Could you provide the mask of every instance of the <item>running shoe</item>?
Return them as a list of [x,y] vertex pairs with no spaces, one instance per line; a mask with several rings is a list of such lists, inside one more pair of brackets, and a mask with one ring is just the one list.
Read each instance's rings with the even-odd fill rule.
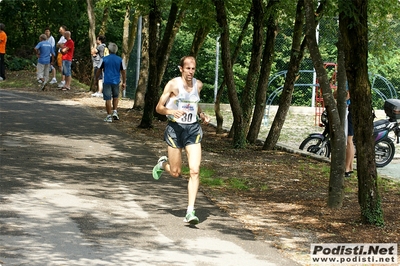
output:
[[115,111],[114,111],[112,116],[114,120],[119,120],[119,117],[117,112]]
[[57,83],[57,80],[54,78],[48,83],[53,84]]
[[65,85],[65,81],[61,81],[58,85],[59,88],[63,88]]
[[154,167],[152,173],[154,179],[157,180],[159,179],[164,171],[165,170],[161,169],[160,163],[161,165],[162,163],[167,161],[168,160],[166,156],[161,156],[163,157],[160,157],[157,163]]
[[195,214],[195,211],[194,211],[187,213],[183,221],[190,224],[197,224],[199,223],[199,219],[198,218]]
[[112,121],[112,116],[111,115],[107,115],[107,117],[103,120],[106,122],[111,123]]

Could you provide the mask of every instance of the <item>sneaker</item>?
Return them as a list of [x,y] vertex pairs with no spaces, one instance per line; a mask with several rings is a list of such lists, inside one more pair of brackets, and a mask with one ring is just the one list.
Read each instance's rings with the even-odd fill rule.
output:
[[119,117],[117,112],[115,111],[114,111],[112,116],[114,120],[119,120]]
[[91,95],[93,97],[97,97],[98,96],[98,92],[96,92]]
[[0,79],[0,81],[3,81],[4,80],[1,76]]
[[44,82],[40,79],[36,80],[38,81],[38,83],[42,84]]
[[107,117],[103,120],[106,122],[111,123],[112,121],[112,116],[111,115],[107,115]]
[[194,211],[187,213],[183,221],[190,224],[198,224],[199,222],[199,220],[197,216],[195,216],[195,211]]
[[57,81],[54,77],[49,83],[49,84],[53,84],[57,83]]
[[61,81],[58,85],[59,88],[63,88],[65,85],[65,81]]
[[97,97],[101,97],[102,98],[103,97],[103,93],[97,93]]
[[159,179],[164,171],[165,170],[161,169],[160,163],[161,165],[162,163],[167,161],[168,160],[166,156],[161,156],[163,157],[160,157],[157,163],[154,167],[152,173],[154,179],[157,180]]

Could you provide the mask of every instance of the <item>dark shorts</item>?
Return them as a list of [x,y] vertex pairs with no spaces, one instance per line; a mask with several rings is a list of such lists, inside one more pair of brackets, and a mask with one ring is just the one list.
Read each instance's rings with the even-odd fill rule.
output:
[[347,119],[348,125],[348,129],[347,136],[354,136],[354,130],[351,116],[351,112],[349,110]]
[[106,100],[110,100],[113,98],[117,98],[119,97],[119,93],[120,89],[119,84],[103,84],[103,99]]
[[203,133],[201,126],[198,122],[190,124],[181,124],[174,122],[169,121],[164,133],[164,139],[168,145],[174,148],[183,148],[189,145],[194,144],[200,143],[202,139]]
[[[94,77],[96,77],[97,70],[100,69],[98,67],[94,67]],[[103,78],[103,71],[101,71],[101,72],[98,79],[96,80],[102,80]]]

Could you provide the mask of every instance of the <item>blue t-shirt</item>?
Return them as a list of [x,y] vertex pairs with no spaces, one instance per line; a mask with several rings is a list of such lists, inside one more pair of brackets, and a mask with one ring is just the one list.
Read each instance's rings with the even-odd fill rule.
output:
[[106,84],[119,84],[120,82],[120,71],[126,69],[125,65],[121,57],[111,53],[107,56],[103,57],[103,61],[101,67],[99,68],[103,69],[104,74],[103,83]]
[[54,57],[54,54],[53,49],[50,43],[46,40],[47,41],[42,41],[37,44],[35,48],[35,49],[39,50],[40,55],[38,61],[38,63],[43,64],[50,64],[51,58],[51,53]]

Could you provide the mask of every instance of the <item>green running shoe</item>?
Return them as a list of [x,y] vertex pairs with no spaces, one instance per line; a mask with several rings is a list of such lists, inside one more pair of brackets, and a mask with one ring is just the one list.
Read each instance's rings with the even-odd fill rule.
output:
[[195,216],[195,211],[194,211],[187,213],[184,219],[184,222],[186,222],[190,224],[198,224],[199,222],[199,220],[197,216]]
[[157,180],[159,179],[164,171],[160,166],[160,162],[166,162],[168,160],[166,156],[161,156],[163,157],[160,157],[157,163],[154,167],[152,173],[154,179]]

